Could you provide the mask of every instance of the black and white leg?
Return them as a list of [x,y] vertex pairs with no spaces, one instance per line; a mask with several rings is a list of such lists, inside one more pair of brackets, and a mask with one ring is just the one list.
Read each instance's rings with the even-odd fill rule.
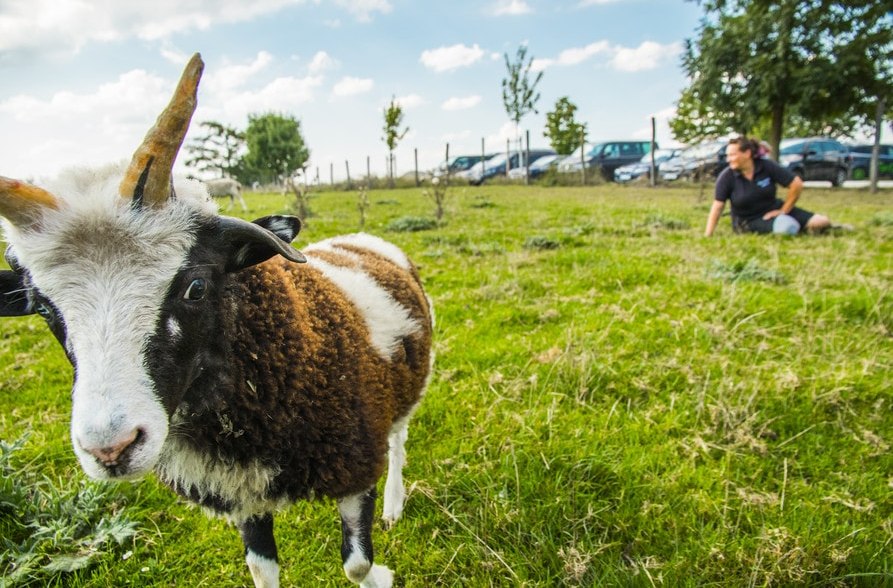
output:
[[254,516],[243,521],[238,525],[245,549],[245,558],[253,579],[256,588],[279,588],[279,570],[277,550],[273,533],[273,516],[269,513],[265,514]]
[[349,579],[364,588],[390,588],[393,581],[393,574],[387,567],[373,564],[372,529],[377,491],[374,487],[368,491],[339,500],[338,504],[342,525],[342,558],[344,571]]

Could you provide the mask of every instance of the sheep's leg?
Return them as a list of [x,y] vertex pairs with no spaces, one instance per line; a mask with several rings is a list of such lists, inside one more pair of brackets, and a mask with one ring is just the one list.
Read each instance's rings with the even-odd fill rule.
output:
[[238,525],[245,549],[245,559],[253,578],[256,588],[279,588],[279,571],[278,558],[273,531],[273,517],[271,513],[248,518]]
[[344,571],[349,579],[364,588],[388,588],[392,585],[393,574],[387,567],[373,564],[372,529],[376,497],[377,493],[374,487],[366,492],[344,498],[337,501],[342,523],[342,558]]
[[386,526],[390,526],[401,517],[405,499],[405,493],[402,474],[402,469],[406,460],[405,447],[408,434],[408,421],[404,420],[394,425],[389,436],[389,462],[384,494],[383,517]]
[[246,203],[243,197],[240,192],[237,197],[240,203],[243,212],[247,212],[248,210]]

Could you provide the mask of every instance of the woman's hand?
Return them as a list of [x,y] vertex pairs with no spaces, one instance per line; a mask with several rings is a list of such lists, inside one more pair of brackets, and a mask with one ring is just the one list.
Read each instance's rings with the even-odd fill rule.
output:
[[763,219],[764,220],[770,220],[778,216],[784,212],[780,209],[776,209],[768,212],[764,214]]

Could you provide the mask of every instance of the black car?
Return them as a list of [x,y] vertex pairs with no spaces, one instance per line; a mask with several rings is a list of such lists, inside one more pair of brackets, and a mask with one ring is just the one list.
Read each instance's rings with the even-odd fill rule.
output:
[[850,154],[848,149],[838,141],[827,137],[816,137],[812,138],[793,138],[782,141],[778,160],[780,164],[784,166],[805,181],[821,180],[830,181],[833,186],[838,186],[848,179]]
[[[644,155],[650,153],[651,145],[650,141],[609,141],[596,144],[586,153],[584,159],[587,169],[597,170],[605,179],[610,181],[614,179],[614,171],[619,167],[640,161]],[[559,172],[579,172],[581,168],[581,158],[568,157],[559,164]]]
[[[864,180],[869,178],[870,174],[870,164],[873,145],[860,144],[849,147],[850,159],[850,178],[854,180]],[[878,178],[893,178],[893,145],[879,144]]]

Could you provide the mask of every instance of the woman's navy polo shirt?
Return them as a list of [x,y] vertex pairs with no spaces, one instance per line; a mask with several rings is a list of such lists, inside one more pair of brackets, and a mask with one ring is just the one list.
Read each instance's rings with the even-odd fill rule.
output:
[[785,187],[789,186],[795,177],[791,171],[769,159],[755,158],[753,180],[749,180],[739,171],[728,168],[722,171],[716,181],[715,194],[715,200],[723,202],[730,200],[732,215],[745,220],[763,216],[767,212],[779,208],[778,201],[776,197],[776,183]]

